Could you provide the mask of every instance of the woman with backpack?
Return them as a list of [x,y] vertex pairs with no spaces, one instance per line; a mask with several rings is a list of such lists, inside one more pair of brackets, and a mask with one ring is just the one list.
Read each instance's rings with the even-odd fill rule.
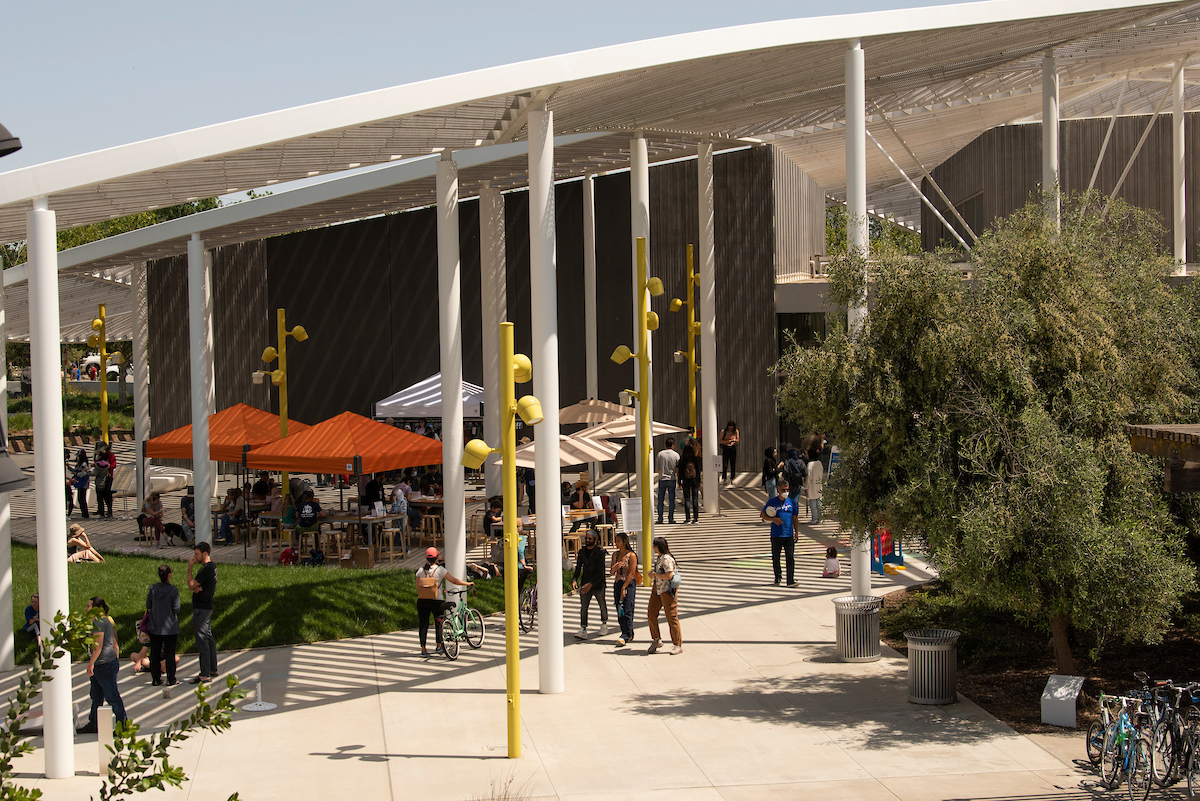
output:
[[96,453],[93,465],[96,482],[95,486],[97,499],[98,516],[111,519],[113,515],[113,497],[112,492],[113,478],[116,462],[116,457],[107,443],[101,442],[97,444]]
[[652,541],[653,560],[651,576],[652,580],[651,595],[648,605],[648,621],[652,641],[646,653],[653,654],[661,647],[660,631],[658,617],[660,609],[665,613],[671,637],[672,647],[667,651],[671,655],[682,654],[682,640],[677,605],[677,590],[681,580],[675,560],[670,553],[667,541],[664,537],[655,537]]
[[788,458],[783,466],[783,476],[788,479],[790,487],[789,498],[799,509],[799,498],[805,487],[805,482],[807,475],[807,462],[802,458],[797,450],[793,448],[788,451]]
[[690,443],[684,446],[677,468],[680,486],[682,492],[685,517],[684,523],[697,523],[699,510],[699,486],[700,480],[699,459]]
[[427,646],[427,635],[431,615],[435,621],[436,651],[444,653],[442,619],[444,612],[454,607],[454,603],[446,601],[443,591],[443,580],[461,586],[474,587],[474,582],[460,580],[449,574],[446,568],[439,564],[439,553],[436,547],[429,547],[426,551],[426,564],[416,572],[417,607],[419,622],[419,637],[422,656],[430,656]]

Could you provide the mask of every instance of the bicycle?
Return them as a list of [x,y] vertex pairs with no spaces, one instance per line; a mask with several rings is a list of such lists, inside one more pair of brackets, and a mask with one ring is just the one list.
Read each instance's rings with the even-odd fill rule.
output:
[[536,582],[523,590],[520,597],[518,622],[522,633],[531,631],[536,622],[538,607]]
[[[1123,779],[1127,779],[1128,792],[1131,801],[1144,801],[1148,796],[1151,784],[1151,762],[1150,747],[1142,735],[1147,726],[1149,715],[1141,711],[1142,700],[1135,697],[1123,697],[1116,699],[1120,704],[1120,709],[1108,732],[1101,755],[1100,764],[1101,781],[1109,789],[1116,789]],[[1134,711],[1132,719],[1129,713],[1132,707]],[[1102,705],[1107,697],[1102,696]]]
[[[1200,792],[1200,758],[1196,754],[1200,740],[1200,709],[1195,705],[1200,702],[1195,693],[1199,685],[1192,683],[1178,687],[1168,681],[1160,683],[1166,685],[1166,691],[1174,694],[1174,702],[1167,702],[1165,715],[1154,727],[1152,735],[1153,781],[1160,787],[1164,788],[1186,777],[1190,786]],[[1185,711],[1181,711],[1185,698],[1189,705]]]
[[1101,709],[1101,719],[1091,723],[1086,734],[1086,751],[1089,762],[1096,767],[1100,766],[1102,753],[1111,727],[1115,717],[1115,708],[1119,697],[1107,696],[1102,693],[1099,702]]
[[469,646],[476,649],[482,646],[485,633],[483,620],[478,610],[468,606],[462,596],[474,589],[446,589],[445,594],[460,596],[453,608],[443,613],[442,618],[444,651],[448,659],[453,660],[457,659],[460,641],[466,641]]

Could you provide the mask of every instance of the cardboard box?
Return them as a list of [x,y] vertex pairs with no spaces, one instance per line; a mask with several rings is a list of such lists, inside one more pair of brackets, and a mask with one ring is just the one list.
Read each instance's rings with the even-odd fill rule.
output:
[[350,549],[350,566],[357,568],[369,568],[373,567],[370,550],[369,548],[357,546]]

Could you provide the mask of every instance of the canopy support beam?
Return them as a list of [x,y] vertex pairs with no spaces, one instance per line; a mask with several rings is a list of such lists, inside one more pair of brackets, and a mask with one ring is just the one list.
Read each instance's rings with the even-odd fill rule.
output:
[[134,299],[134,319],[132,348],[134,375],[134,396],[136,453],[135,458],[135,479],[137,487],[137,508],[141,509],[147,494],[147,461],[144,457],[144,444],[150,437],[150,424],[148,350],[148,307],[147,262],[140,262],[134,266],[132,275]]
[[1173,176],[1173,251],[1177,275],[1186,275],[1187,249],[1186,185],[1185,106],[1185,87],[1184,72],[1186,61],[1181,59],[1176,66],[1176,72],[1171,87],[1173,106],[1172,130],[1173,134],[1172,170]]
[[[499,188],[485,181],[480,191],[480,222],[482,325],[484,408],[484,440],[490,443],[500,442],[502,421],[500,376],[501,344],[496,334],[500,324],[507,321],[506,260],[506,246],[503,196]],[[502,469],[498,455],[489,455],[484,466],[486,493],[489,498],[502,494]]]
[[538,429],[539,446],[535,454],[536,495],[541,501],[536,523],[538,559],[544,569],[538,571],[539,619],[539,692],[550,694],[564,692],[563,594],[559,560],[562,552],[562,527],[558,501],[560,409],[554,166],[553,113],[542,102],[531,108],[528,115],[531,318],[533,391],[541,403],[544,418]]
[[1046,197],[1047,210],[1052,214],[1056,230],[1061,227],[1061,197],[1059,171],[1059,80],[1053,50],[1047,50],[1042,61],[1042,191]]
[[[0,671],[12,671],[15,666],[15,649],[13,615],[13,587],[12,583],[10,493],[0,493]],[[0,285],[0,343],[6,343],[5,299]],[[6,348],[0,347],[0,377],[7,378]],[[6,439],[4,445],[6,450],[8,433],[7,414],[4,419],[0,419],[0,435]],[[71,494],[75,490],[68,485],[67,492]]]
[[[585,368],[586,398],[598,400],[598,368],[596,266],[596,250],[594,176],[588,175],[583,178],[583,236],[584,282],[585,348]],[[589,465],[592,491],[596,492],[601,466],[597,461]]]
[[438,163],[436,174],[437,208],[437,232],[441,381],[445,561],[449,573],[461,579],[465,576],[466,548],[465,500],[465,477],[461,462],[463,451],[462,350],[461,319],[461,289],[458,168],[455,161],[445,158]]
[[702,452],[701,472],[706,516],[719,514],[720,489],[718,471],[714,469],[718,455],[717,395],[718,389],[717,374],[715,247],[714,182],[713,147],[711,139],[704,137],[698,145],[698,227],[699,237],[696,262],[700,281],[701,369],[699,374],[700,410],[699,431],[692,433],[700,439]]
[[[646,239],[646,276],[652,275],[652,258],[650,225],[648,156],[647,143],[641,131],[637,131],[630,143],[631,191],[631,262],[632,310],[632,343],[638,343],[641,323],[637,318],[637,311],[640,307],[638,293],[646,291],[638,286],[636,245],[639,237]],[[646,388],[640,385],[638,371],[634,371],[634,388],[640,395],[639,407],[653,421],[653,365],[649,369]],[[640,474],[640,458],[635,464],[637,479],[633,497],[649,497],[644,491],[643,482],[652,482],[651,476]],[[640,431],[635,439],[636,453],[641,454],[644,448],[653,446],[642,442]],[[653,333],[647,333],[647,348],[653,352]],[[645,558],[649,548],[643,546],[640,558]],[[643,540],[651,536],[651,532],[643,532]]]
[[209,414],[214,413],[215,400],[211,290],[211,260],[198,233],[192,235],[188,243],[188,287],[193,473],[193,483],[195,494],[196,543],[212,541],[212,524],[211,501],[215,493],[215,473],[210,458]]

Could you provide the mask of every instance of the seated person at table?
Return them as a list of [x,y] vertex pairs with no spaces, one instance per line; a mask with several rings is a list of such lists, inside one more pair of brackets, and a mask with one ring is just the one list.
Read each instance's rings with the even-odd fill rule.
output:
[[275,487],[271,489],[270,503],[271,501],[270,512],[276,514],[281,513],[283,506],[283,494],[282,487]]
[[180,505],[181,511],[180,524],[183,531],[183,539],[190,541],[194,541],[195,535],[195,517],[194,510],[195,506],[194,487],[189,487],[186,495],[181,500]]
[[397,484],[393,490],[389,500],[389,513],[400,516],[398,523],[402,523],[408,520],[409,507],[406,495],[400,488],[402,484]]
[[287,529],[295,529],[298,523],[298,518],[296,505],[290,492],[282,496],[282,500],[280,512],[282,528]]
[[[159,492],[152,492],[146,499],[141,510],[141,514],[136,518],[140,531],[147,527],[153,528],[157,547],[161,547],[161,539],[164,532],[164,510]],[[168,544],[173,545],[173,539],[168,536]]]
[[485,513],[483,519],[483,527],[485,536],[489,539],[502,537],[503,533],[503,519],[502,515],[503,503],[501,498],[497,497],[490,500],[488,509]]
[[275,483],[271,480],[267,471],[261,471],[258,475],[258,479],[254,484],[252,488],[252,494],[256,499],[265,500],[269,496]]
[[68,549],[68,562],[76,563],[81,562],[89,562],[104,563],[104,558],[93,547],[83,528],[78,524],[74,524],[69,528],[67,541]]
[[[570,497],[569,504],[573,510],[588,511],[593,511],[593,500],[588,492],[588,480],[582,479],[576,483],[574,491]],[[574,532],[578,530],[583,521],[581,520],[576,520],[569,531]]]
[[245,504],[242,490],[237,488],[231,488],[228,492],[220,513],[220,525],[216,544],[230,544],[232,537],[231,527],[243,521],[245,516]]
[[360,497],[360,503],[368,510],[373,510],[375,502],[383,502],[384,490],[383,485],[373,473],[371,479],[366,484],[363,493]]
[[315,530],[319,527],[322,508],[315,498],[313,491],[307,490],[304,494],[297,508],[297,523],[299,528],[303,530]]

